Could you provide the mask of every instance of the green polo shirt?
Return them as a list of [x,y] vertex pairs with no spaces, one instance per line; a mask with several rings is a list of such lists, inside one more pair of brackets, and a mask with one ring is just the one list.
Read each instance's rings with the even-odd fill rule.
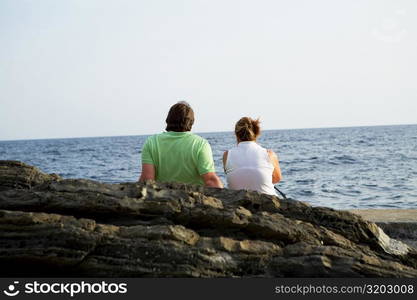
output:
[[145,163],[154,165],[156,174],[155,179],[162,182],[174,181],[179,182],[204,185],[201,175],[211,172],[215,172],[215,170],[211,148],[208,142],[203,138],[190,132],[165,132],[163,133],[151,136],[146,141],[142,150],[142,163]]

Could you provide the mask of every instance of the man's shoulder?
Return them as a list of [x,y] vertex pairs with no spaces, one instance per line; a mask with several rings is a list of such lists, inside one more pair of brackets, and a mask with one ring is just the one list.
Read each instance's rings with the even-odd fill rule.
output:
[[155,134],[147,136],[146,140],[148,141],[152,141],[157,139],[163,137],[164,133],[158,133],[156,134]]
[[144,146],[153,148],[159,142],[157,142],[161,135],[162,134],[153,134],[155,135],[151,135],[147,136],[144,142]]
[[204,138],[196,134],[192,133],[190,133],[190,137],[195,141],[203,145],[204,144],[209,144],[207,140]]

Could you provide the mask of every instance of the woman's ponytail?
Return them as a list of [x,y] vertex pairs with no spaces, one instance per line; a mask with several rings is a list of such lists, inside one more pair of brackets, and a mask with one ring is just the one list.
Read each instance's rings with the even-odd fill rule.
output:
[[260,134],[260,123],[259,119],[255,120],[254,120],[249,117],[243,117],[236,123],[235,128],[235,134],[239,141],[255,141],[258,137]]

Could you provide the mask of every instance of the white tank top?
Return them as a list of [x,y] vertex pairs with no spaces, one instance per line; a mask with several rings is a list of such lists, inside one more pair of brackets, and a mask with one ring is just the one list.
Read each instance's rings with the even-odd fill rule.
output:
[[229,150],[228,153],[225,167],[225,171],[228,185],[229,188],[237,190],[242,189],[257,191],[264,194],[276,195],[272,179],[274,167],[269,157],[267,150],[251,140],[245,142],[241,142],[235,147]]

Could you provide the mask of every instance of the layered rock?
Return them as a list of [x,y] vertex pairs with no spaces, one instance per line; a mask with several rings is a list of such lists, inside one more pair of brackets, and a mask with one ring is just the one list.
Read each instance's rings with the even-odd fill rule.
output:
[[416,248],[417,248],[417,209],[363,209],[359,210],[357,209],[355,210],[350,210],[350,212],[357,214],[361,216],[366,220],[374,222],[386,233],[391,237],[402,241]]
[[253,192],[211,188],[174,183],[132,183],[108,184],[82,179],[63,179],[56,175],[45,174],[33,167],[14,161],[0,161],[0,261],[3,276],[78,276],[111,277],[115,276],[144,277],[407,277],[417,277],[417,250],[401,242],[391,239],[376,225],[348,212],[321,207],[313,207],[299,201],[282,199]]

